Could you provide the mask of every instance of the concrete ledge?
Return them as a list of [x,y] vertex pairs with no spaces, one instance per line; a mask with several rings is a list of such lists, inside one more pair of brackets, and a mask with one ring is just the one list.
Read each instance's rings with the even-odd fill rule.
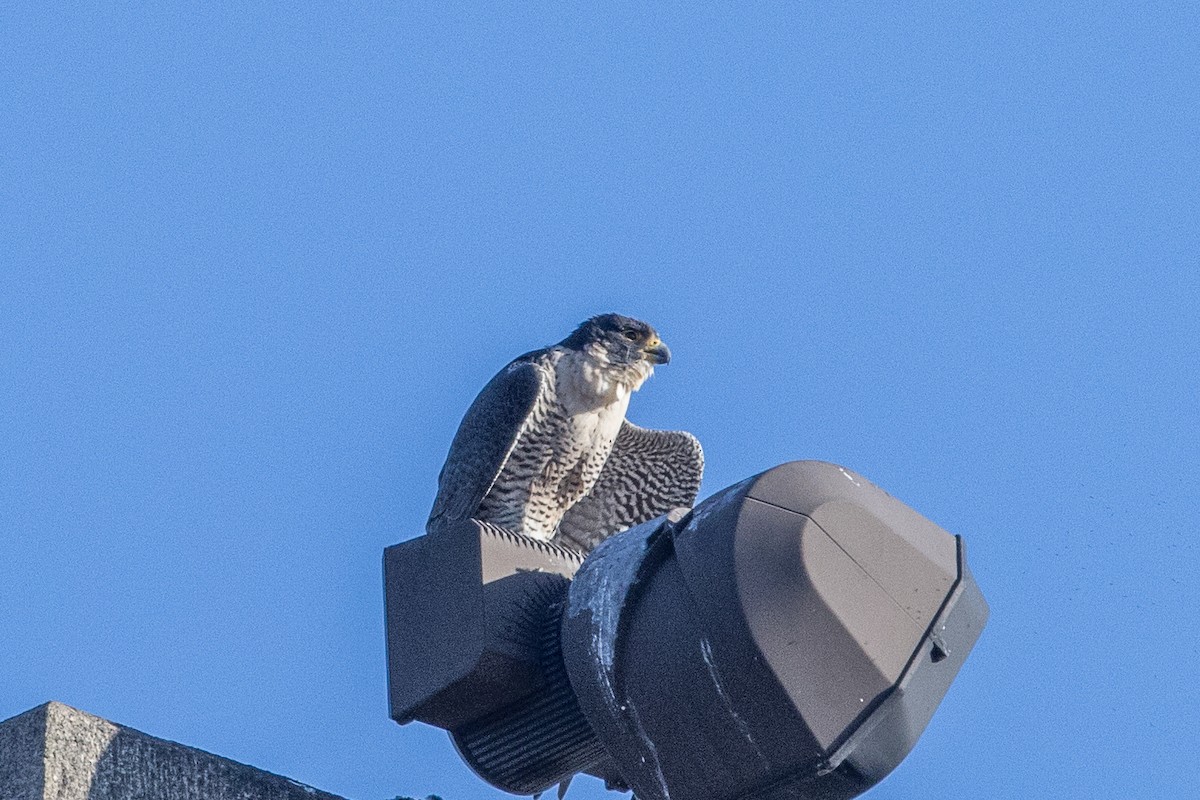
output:
[[56,702],[48,702],[0,724],[0,800],[345,800],[295,781],[192,748],[143,734]]

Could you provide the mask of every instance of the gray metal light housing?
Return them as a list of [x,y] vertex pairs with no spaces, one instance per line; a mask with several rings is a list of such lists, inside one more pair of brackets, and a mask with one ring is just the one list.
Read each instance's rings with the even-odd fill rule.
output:
[[987,621],[987,607],[965,564],[961,541],[849,470],[825,462],[787,463],[728,488],[683,515],[656,519],[603,542],[580,566],[570,553],[473,523],[389,548],[385,554],[391,715],[401,722],[416,718],[448,728],[467,762],[494,785],[515,793],[537,792],[581,770],[602,776],[614,787],[632,787],[641,800],[852,798],[882,779],[909,753]]

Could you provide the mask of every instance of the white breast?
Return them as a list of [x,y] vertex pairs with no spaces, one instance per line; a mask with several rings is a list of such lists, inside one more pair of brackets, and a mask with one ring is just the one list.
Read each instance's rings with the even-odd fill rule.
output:
[[556,396],[567,412],[572,415],[590,412],[599,412],[609,408],[618,408],[622,420],[628,407],[631,390],[637,389],[618,379],[618,374],[608,366],[606,359],[601,359],[592,354],[575,351],[566,351],[559,357],[555,370]]
[[606,456],[625,418],[631,395],[630,387],[614,379],[601,365],[584,353],[566,351],[556,366],[555,377],[557,400],[566,415],[571,431],[571,438],[585,451],[603,450]]

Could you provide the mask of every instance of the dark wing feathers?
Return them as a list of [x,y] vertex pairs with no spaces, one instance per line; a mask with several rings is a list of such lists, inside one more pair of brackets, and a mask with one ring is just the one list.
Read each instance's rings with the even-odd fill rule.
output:
[[666,513],[675,507],[691,507],[700,487],[704,460],[700,443],[692,434],[684,432],[649,430],[624,421],[612,451],[591,491],[569,510],[561,521],[554,542],[587,552],[610,535]]
[[489,381],[468,409],[452,442],[448,456],[439,476],[439,488],[427,525],[428,530],[440,519],[459,520],[470,518],[474,514],[504,466],[530,413],[542,391],[543,372],[532,360],[542,351],[535,351],[513,361]]

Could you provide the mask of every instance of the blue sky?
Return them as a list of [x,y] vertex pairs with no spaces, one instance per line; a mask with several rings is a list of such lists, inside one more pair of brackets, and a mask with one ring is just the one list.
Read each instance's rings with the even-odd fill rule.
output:
[[[964,539],[993,618],[916,750],[869,798],[949,797],[1182,798],[1200,794],[1192,743],[1200,707],[1197,543],[1200,185],[1200,16],[1187,4],[836,5],[735,4],[703,6],[473,4],[326,8],[237,4],[140,7],[14,3],[0,12],[0,719],[50,699],[362,800],[436,792],[448,800],[501,797],[469,775],[440,730],[393,724],[386,715],[380,559],[383,547],[421,532],[452,432],[476,391],[512,356],[559,339],[586,316],[614,309],[652,321],[676,356],[633,399],[634,422],[694,431],[707,451],[703,496],[786,459],[821,458],[853,468]],[[576,800],[608,796],[595,781],[571,788]]]

